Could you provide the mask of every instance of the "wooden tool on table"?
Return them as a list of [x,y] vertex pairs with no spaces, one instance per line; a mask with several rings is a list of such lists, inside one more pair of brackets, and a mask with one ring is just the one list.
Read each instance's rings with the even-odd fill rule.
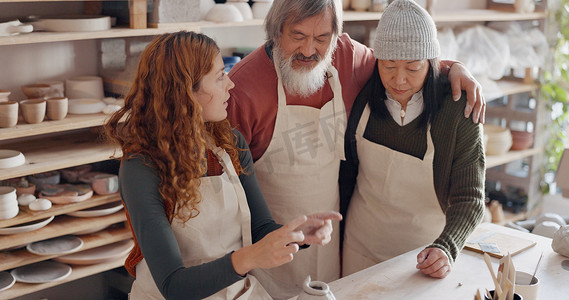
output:
[[513,262],[509,253],[505,255],[502,259],[500,259],[497,275],[494,274],[493,268],[491,264],[490,257],[487,253],[484,253],[484,259],[490,272],[495,285],[493,300],[514,300],[515,268]]

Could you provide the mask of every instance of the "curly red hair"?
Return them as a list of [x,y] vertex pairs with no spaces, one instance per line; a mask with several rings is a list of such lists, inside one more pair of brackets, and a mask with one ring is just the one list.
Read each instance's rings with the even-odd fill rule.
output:
[[[199,214],[198,204],[202,201],[199,191],[200,178],[207,173],[206,152],[206,136],[211,136],[217,145],[225,150],[230,156],[235,168],[239,173],[243,171],[239,161],[236,139],[228,120],[212,123],[203,123],[201,108],[194,94],[199,89],[202,78],[213,69],[213,59],[220,53],[219,48],[213,40],[205,35],[193,32],[180,31],[161,35],[157,37],[149,44],[141,55],[137,72],[132,85],[126,97],[124,106],[112,116],[104,126],[109,138],[120,145],[123,153],[123,159],[128,159],[136,155],[142,155],[150,159],[161,180],[160,193],[165,203],[166,213],[170,221],[177,215],[186,221]],[[181,214],[182,210],[188,210],[188,214]]]

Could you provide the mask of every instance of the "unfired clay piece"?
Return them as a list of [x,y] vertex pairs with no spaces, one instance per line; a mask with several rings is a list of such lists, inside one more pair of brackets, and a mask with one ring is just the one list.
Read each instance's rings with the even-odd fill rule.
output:
[[554,234],[552,243],[552,247],[554,251],[558,253],[567,257],[569,257],[569,225],[567,225],[560,227]]
[[30,209],[35,211],[46,210],[50,209],[52,206],[52,202],[47,199],[39,198],[41,199],[37,199],[30,203],[29,206]]

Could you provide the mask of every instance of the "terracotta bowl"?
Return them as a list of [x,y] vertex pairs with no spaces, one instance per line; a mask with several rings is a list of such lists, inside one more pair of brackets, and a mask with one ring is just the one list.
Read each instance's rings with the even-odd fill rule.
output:
[[534,141],[534,132],[518,131],[513,130],[511,131],[512,139],[512,143],[511,150],[523,150],[528,148],[532,146]]
[[49,84],[38,83],[36,84],[32,84],[21,86],[21,89],[28,99],[39,98],[43,98],[49,94],[51,92],[52,88]]

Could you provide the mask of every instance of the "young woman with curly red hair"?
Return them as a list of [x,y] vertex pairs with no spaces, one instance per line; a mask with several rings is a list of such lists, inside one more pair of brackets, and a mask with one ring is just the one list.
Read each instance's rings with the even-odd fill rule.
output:
[[302,244],[327,244],[332,230],[331,221],[342,219],[337,212],[324,212],[298,218],[283,226],[276,224],[271,216],[257,183],[250,153],[242,135],[231,127],[226,118],[228,92],[234,85],[225,72],[219,49],[213,40],[202,34],[182,31],[156,37],[142,53],[133,85],[125,99],[125,105],[109,119],[105,128],[110,139],[120,145],[123,155],[119,173],[120,191],[137,244],[124,265],[135,278],[130,295],[131,299],[257,299],[271,299],[250,271],[257,268],[272,268],[289,262]]

